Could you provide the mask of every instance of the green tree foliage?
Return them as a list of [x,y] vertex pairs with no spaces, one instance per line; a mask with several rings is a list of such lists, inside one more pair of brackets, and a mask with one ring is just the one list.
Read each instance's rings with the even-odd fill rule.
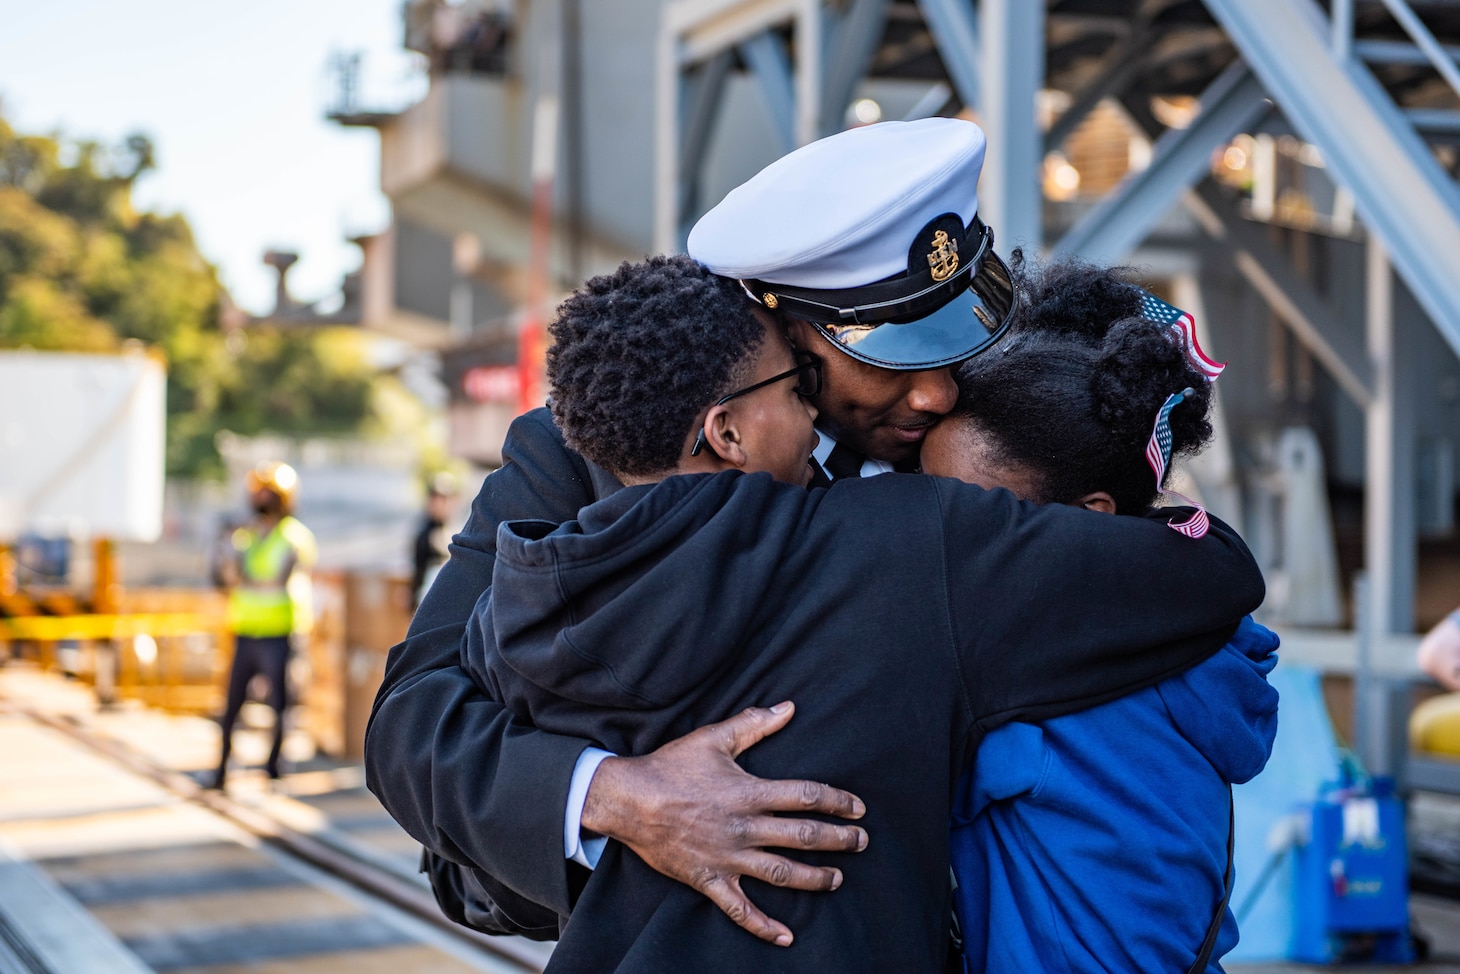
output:
[[184,217],[134,212],[132,186],[155,164],[154,147],[147,137],[135,134],[113,149],[90,142],[65,143],[60,138],[19,134],[0,116],[0,347],[107,353],[135,340],[163,351],[168,364],[168,473],[185,476],[217,476],[223,471],[214,444],[216,432],[353,433],[371,425],[374,377],[359,336],[347,331],[286,330],[252,327],[230,337],[219,328],[224,296],[215,269],[202,258]]

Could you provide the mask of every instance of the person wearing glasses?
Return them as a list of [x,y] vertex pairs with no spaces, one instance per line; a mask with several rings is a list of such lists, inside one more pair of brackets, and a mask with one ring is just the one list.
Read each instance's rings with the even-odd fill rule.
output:
[[[790,715],[760,708],[689,734],[649,755],[615,758],[582,738],[534,730],[485,695],[459,665],[463,637],[473,606],[490,585],[499,523],[525,517],[560,522],[622,487],[617,478],[567,447],[546,408],[516,419],[503,446],[504,467],[487,477],[405,641],[392,649],[364,746],[368,785],[400,824],[425,847],[424,862],[446,914],[481,930],[554,938],[606,837],[624,842],[664,874],[692,885],[747,929],[769,941],[791,936],[789,927],[763,913],[741,890],[739,876],[759,877],[802,890],[828,890],[837,873],[781,854],[781,850],[850,850],[866,844],[866,831],[852,823],[864,805],[810,765],[803,780],[767,781],[749,778],[734,758],[786,724]],[[813,478],[819,483],[916,467],[920,441],[957,398],[952,368],[989,343],[1013,305],[1013,286],[977,213],[977,184],[985,150],[984,134],[971,122],[940,118],[865,126],[804,146],[763,170],[705,215],[690,234],[689,254],[750,291],[765,310],[782,314],[795,345],[823,359]],[[706,327],[699,347],[713,356],[719,336]]]
[[[893,474],[806,491],[823,357],[789,344],[772,314],[686,256],[654,258],[589,282],[560,307],[548,356],[550,408],[569,445],[626,486],[563,524],[512,520],[500,529],[492,589],[477,604],[464,661],[475,680],[517,718],[545,731],[588,739],[618,755],[646,755],[708,720],[723,720],[748,707],[794,700],[796,717],[785,730],[742,755],[747,771],[774,778],[820,771],[864,799],[870,843],[859,854],[826,854],[815,861],[836,871],[836,893],[820,899],[747,879],[752,899],[795,931],[788,945],[748,937],[698,893],[653,871],[628,845],[610,842],[575,904],[550,964],[551,971],[940,971],[948,958],[949,795],[984,735],[1015,718],[1056,717],[1148,685],[1217,651],[1262,597],[1262,577],[1239,538],[1215,522],[1200,540],[1169,529],[1167,516],[1106,518],[1061,505],[1039,506],[951,479]],[[706,356],[701,335],[714,320],[716,353]]]

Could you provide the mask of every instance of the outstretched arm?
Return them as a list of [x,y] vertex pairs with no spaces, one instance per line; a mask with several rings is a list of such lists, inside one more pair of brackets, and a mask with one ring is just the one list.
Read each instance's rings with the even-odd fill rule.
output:
[[1012,494],[938,480],[947,525],[950,595],[956,631],[965,650],[971,707],[986,729],[1011,719],[1038,720],[1086,708],[1154,683],[1200,661],[1228,642],[1240,619],[1260,606],[1264,593],[1263,577],[1238,534],[1214,518],[1208,535],[1195,540],[1170,529],[1164,521],[1177,512],[1154,512],[1146,518],[1097,514],[1062,505],[1036,505],[1015,499]]

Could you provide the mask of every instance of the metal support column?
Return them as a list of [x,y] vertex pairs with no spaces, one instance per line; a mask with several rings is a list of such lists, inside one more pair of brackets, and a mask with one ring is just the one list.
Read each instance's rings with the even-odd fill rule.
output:
[[1040,177],[1043,138],[1037,126],[1035,98],[1044,80],[1045,48],[1045,5],[1024,0],[982,0],[980,7],[980,31],[983,55],[979,82],[984,96],[978,114],[989,138],[980,191],[980,216],[994,229],[1003,253],[1019,245],[1036,251],[1042,244],[1042,193]]
[[1391,596],[1395,541],[1392,522],[1397,475],[1394,465],[1396,382],[1394,356],[1394,331],[1391,270],[1382,244],[1371,236],[1368,243],[1366,274],[1366,331],[1369,354],[1373,369],[1373,397],[1365,413],[1365,457],[1364,558],[1367,580],[1367,602],[1360,616],[1366,628],[1360,636],[1371,649],[1381,644],[1394,625]]
[[[669,0],[663,8],[656,54],[654,248],[662,253],[682,250],[688,221],[698,214],[695,196],[705,148],[720,101],[729,54],[737,50],[759,77],[785,150],[816,139],[821,101],[823,53],[821,0]],[[773,32],[792,27],[794,48],[790,61]]]
[[[1366,413],[1366,463],[1365,548],[1375,623],[1384,633],[1404,633],[1413,631],[1414,562],[1416,551],[1414,498],[1415,488],[1415,460],[1412,397],[1399,394],[1405,372],[1406,343],[1395,327],[1393,273],[1384,245],[1371,237],[1368,246],[1367,279],[1368,343],[1374,370],[1375,397]],[[1397,663],[1392,660],[1380,660],[1382,666]]]
[[718,118],[733,57],[731,51],[724,51],[697,68],[682,81],[682,137],[679,149],[681,183],[678,201],[680,215],[698,210],[699,176],[715,122]]
[[973,109],[982,105],[982,95],[978,64],[979,53],[981,49],[978,25],[971,0],[918,0],[918,7],[931,33],[946,71],[958,96],[966,107]]
[[796,88],[791,64],[780,38],[775,33],[765,32],[740,44],[738,50],[742,59],[751,69],[758,80],[775,131],[779,137],[781,153],[788,153],[797,147]]
[[682,80],[680,75],[679,38],[676,26],[669,16],[661,18],[656,48],[655,132],[654,155],[655,174],[654,187],[654,215],[653,248],[658,253],[674,252],[680,250],[679,229],[684,175],[680,171],[680,157]]
[[818,139],[824,74],[824,33],[822,23],[822,0],[799,0],[795,22],[796,93],[797,97],[796,126],[797,145],[807,144]]
[[1413,629],[1414,563],[1416,552],[1414,520],[1414,449],[1409,396],[1401,395],[1399,388],[1404,345],[1397,332],[1393,310],[1393,274],[1385,248],[1371,235],[1368,245],[1366,284],[1367,338],[1374,371],[1374,396],[1366,411],[1364,536],[1365,570],[1368,579],[1366,603],[1358,614],[1364,629],[1357,636],[1368,649],[1377,678],[1363,685],[1356,712],[1363,715],[1363,725],[1357,729],[1362,745],[1361,757],[1371,773],[1392,774],[1401,770],[1394,766],[1395,755],[1402,752],[1393,740],[1393,694],[1386,692],[1383,675],[1401,669],[1404,661],[1392,659],[1387,652],[1390,634],[1408,632]]
[[822,93],[820,137],[842,130],[844,113],[855,94],[858,84],[866,75],[884,30],[889,0],[855,0],[837,23],[828,45],[829,50]]

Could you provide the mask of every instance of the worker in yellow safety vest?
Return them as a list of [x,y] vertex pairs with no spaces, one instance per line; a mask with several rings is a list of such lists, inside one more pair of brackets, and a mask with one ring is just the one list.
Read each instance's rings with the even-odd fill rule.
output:
[[229,590],[229,624],[235,638],[235,651],[230,671],[226,708],[221,721],[222,742],[218,770],[210,785],[221,789],[226,781],[234,726],[251,680],[258,675],[266,676],[270,688],[267,702],[275,713],[272,745],[265,768],[270,780],[279,778],[286,702],[286,672],[293,638],[308,633],[313,621],[309,573],[318,553],[313,533],[292,515],[300,481],[295,469],[282,462],[263,462],[248,472],[245,480],[254,518],[231,534],[231,550],[220,566],[220,573]]

